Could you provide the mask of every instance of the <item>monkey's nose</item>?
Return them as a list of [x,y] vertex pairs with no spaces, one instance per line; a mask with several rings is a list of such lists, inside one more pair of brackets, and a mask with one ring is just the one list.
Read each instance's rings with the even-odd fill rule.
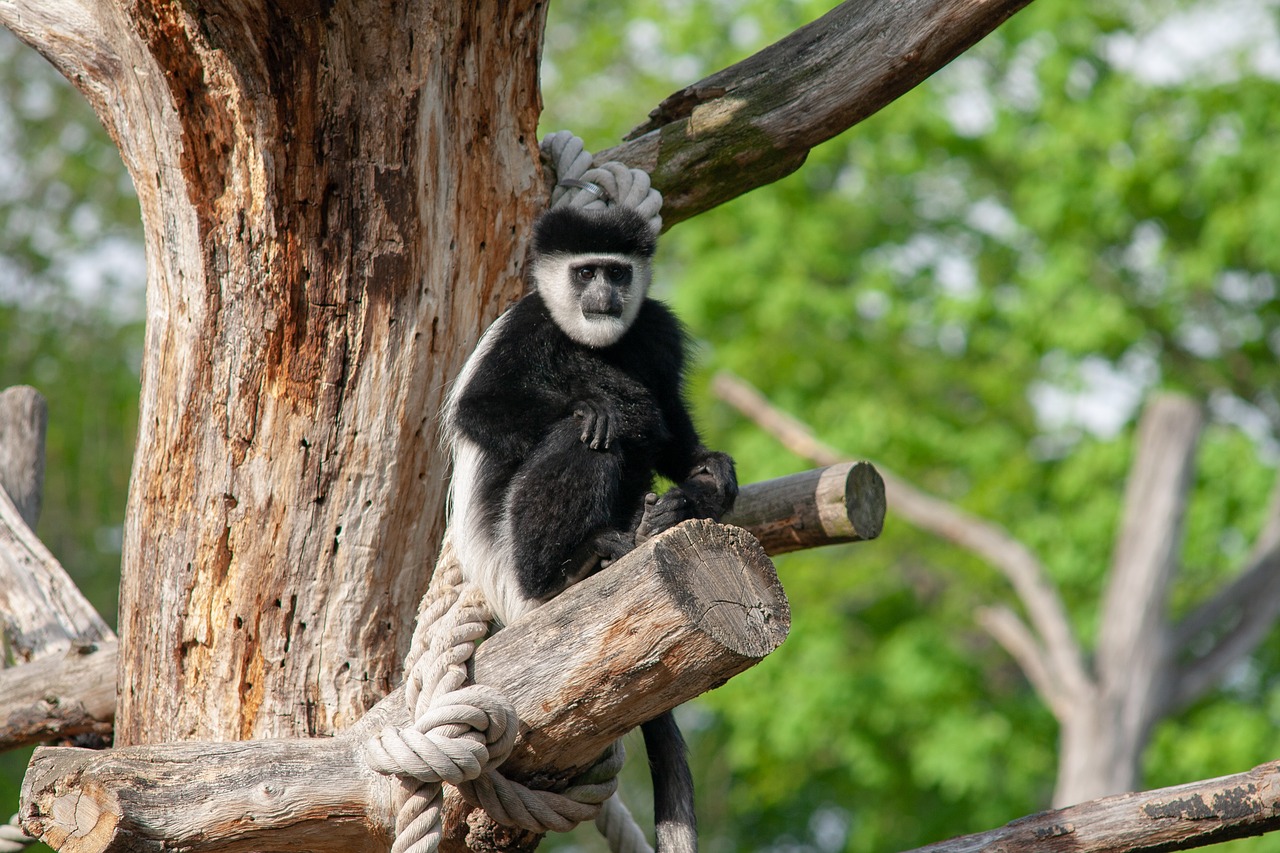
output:
[[580,303],[582,312],[586,316],[602,316],[617,317],[621,315],[623,306],[623,300],[616,289],[605,285],[598,285],[587,288],[582,294]]

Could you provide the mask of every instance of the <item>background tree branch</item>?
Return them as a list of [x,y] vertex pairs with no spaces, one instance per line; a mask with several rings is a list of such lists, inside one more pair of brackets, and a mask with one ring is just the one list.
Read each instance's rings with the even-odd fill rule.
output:
[[[1061,690],[1071,695],[1084,695],[1090,692],[1091,679],[1087,672],[1080,647],[1070,627],[1063,605],[1042,564],[1028,549],[1002,529],[947,502],[928,495],[896,475],[878,466],[885,483],[887,506],[910,522],[978,555],[1004,574],[1020,598],[1045,648],[1045,660]],[[830,465],[843,458],[839,452],[818,440],[809,428],[770,404],[759,392],[739,377],[723,372],[714,377],[712,391],[772,435],[794,453]]]

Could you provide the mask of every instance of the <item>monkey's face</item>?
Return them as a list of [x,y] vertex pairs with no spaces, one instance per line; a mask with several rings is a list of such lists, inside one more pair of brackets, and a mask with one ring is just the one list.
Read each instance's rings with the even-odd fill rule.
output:
[[533,271],[534,282],[555,321],[564,333],[577,342],[595,348],[610,346],[622,337],[638,315],[647,291],[651,275],[648,258],[618,254],[579,255],[558,254],[540,259]]

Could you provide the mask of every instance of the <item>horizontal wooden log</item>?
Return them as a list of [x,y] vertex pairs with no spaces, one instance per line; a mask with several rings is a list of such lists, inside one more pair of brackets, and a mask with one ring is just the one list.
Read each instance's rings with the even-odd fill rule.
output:
[[0,391],[0,486],[9,496],[26,525],[34,530],[40,514],[45,466],[45,450],[47,423],[47,405],[43,396],[34,388],[27,386],[13,386]]
[[114,639],[90,646],[76,646],[62,656],[46,656],[32,662],[0,671],[0,751],[50,740],[90,734],[109,740],[112,734],[116,697],[116,668],[118,644]]
[[1248,772],[1145,792],[1116,795],[1025,817],[998,829],[928,845],[909,853],[1135,853],[1191,849],[1280,830],[1280,760],[1259,766]]
[[[789,609],[771,564],[756,541],[737,528],[694,520],[663,533],[605,571],[581,583],[483,643],[474,660],[477,680],[499,689],[514,704],[522,722],[522,735],[506,766],[515,779],[561,780],[589,765],[612,740],[642,722],[721,683],[759,660],[782,642],[789,626]],[[386,850],[392,825],[395,782],[367,770],[360,746],[384,725],[408,723],[401,691],[377,704],[351,729],[332,739],[254,741],[234,744],[196,742],[130,747],[110,752],[60,748],[38,748],[22,786],[23,825],[58,850],[81,852],[163,849],[182,851],[323,851]]]
[[[876,538],[883,526],[885,503],[883,482],[875,468],[866,462],[848,462],[743,486],[734,512],[724,522],[745,529],[758,539],[769,556],[801,549]],[[27,674],[19,671],[8,680],[0,673],[0,697],[14,697],[12,701],[0,698],[0,749],[47,740],[75,731],[72,720],[59,714],[59,707],[49,707],[48,729],[41,732],[26,700],[18,702],[19,692],[9,693],[4,684],[26,682]],[[93,654],[78,661],[78,679],[85,690],[105,695],[117,683],[114,662]],[[5,719],[25,721],[23,727],[6,727]]]
[[884,481],[874,467],[866,462],[845,462],[743,487],[734,510],[724,521],[747,529],[759,540],[768,554],[777,555],[807,548],[874,539],[881,533],[886,510]]

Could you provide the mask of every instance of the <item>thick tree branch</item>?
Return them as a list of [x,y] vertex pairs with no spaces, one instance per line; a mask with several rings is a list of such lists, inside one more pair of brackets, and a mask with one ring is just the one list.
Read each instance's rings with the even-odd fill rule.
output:
[[114,638],[114,634],[76,587],[73,581],[27,525],[6,493],[0,489],[0,608],[6,640],[12,653],[22,662],[46,655],[64,653],[75,645],[89,645]]
[[[1044,643],[1053,674],[1065,695],[1087,695],[1093,690],[1082,653],[1068,622],[1065,610],[1041,563],[1029,550],[1000,527],[923,492],[881,467],[888,506],[912,523],[979,556],[1005,575],[1021,600],[1034,627]],[[713,381],[713,392],[774,436],[794,453],[828,465],[840,460],[842,454],[817,440],[806,426],[772,406],[758,391],[736,376],[720,372]],[[1050,696],[1045,700],[1056,707]]]
[[1148,404],[1139,422],[1136,439],[1137,449],[1126,487],[1123,518],[1103,601],[1095,667],[1103,690],[1116,699],[1122,715],[1121,724],[1136,733],[1162,714],[1168,701],[1169,628],[1167,624],[1167,588],[1177,568],[1182,539],[1182,523],[1194,472],[1195,449],[1203,422],[1202,408],[1186,397],[1159,394]]
[[979,853],[984,850],[1018,853],[1136,853],[1190,849],[1280,830],[1280,762],[1271,762],[1244,773],[1145,792],[1112,796],[1025,817],[1001,828],[922,847],[909,853]]
[[116,697],[117,640],[109,639],[90,646],[74,646],[63,655],[43,657],[35,661],[0,671],[0,751],[50,740],[92,734],[109,740],[113,731]]
[[597,154],[596,163],[615,159],[646,170],[664,195],[663,222],[669,226],[791,173],[803,163],[810,149],[881,109],[937,71],[1029,2],[1025,0],[905,0],[893,3],[851,0],[752,56],[666,98],[622,145]]
[[[476,681],[495,687],[513,703],[522,722],[520,740],[505,767],[512,777],[558,783],[591,764],[606,746],[638,724],[720,684],[757,662],[783,642],[790,622],[788,606],[771,564],[756,541],[737,528],[694,520],[654,538],[609,569],[589,578],[483,643],[475,654]],[[360,751],[365,740],[385,725],[409,722],[399,689],[366,714],[356,726],[334,738],[261,740],[238,743],[187,742],[124,748],[108,752],[58,748],[38,750],[23,785],[23,824],[62,851],[91,851],[147,849],[236,851],[385,849],[394,818],[392,793],[398,784],[369,770]]]

